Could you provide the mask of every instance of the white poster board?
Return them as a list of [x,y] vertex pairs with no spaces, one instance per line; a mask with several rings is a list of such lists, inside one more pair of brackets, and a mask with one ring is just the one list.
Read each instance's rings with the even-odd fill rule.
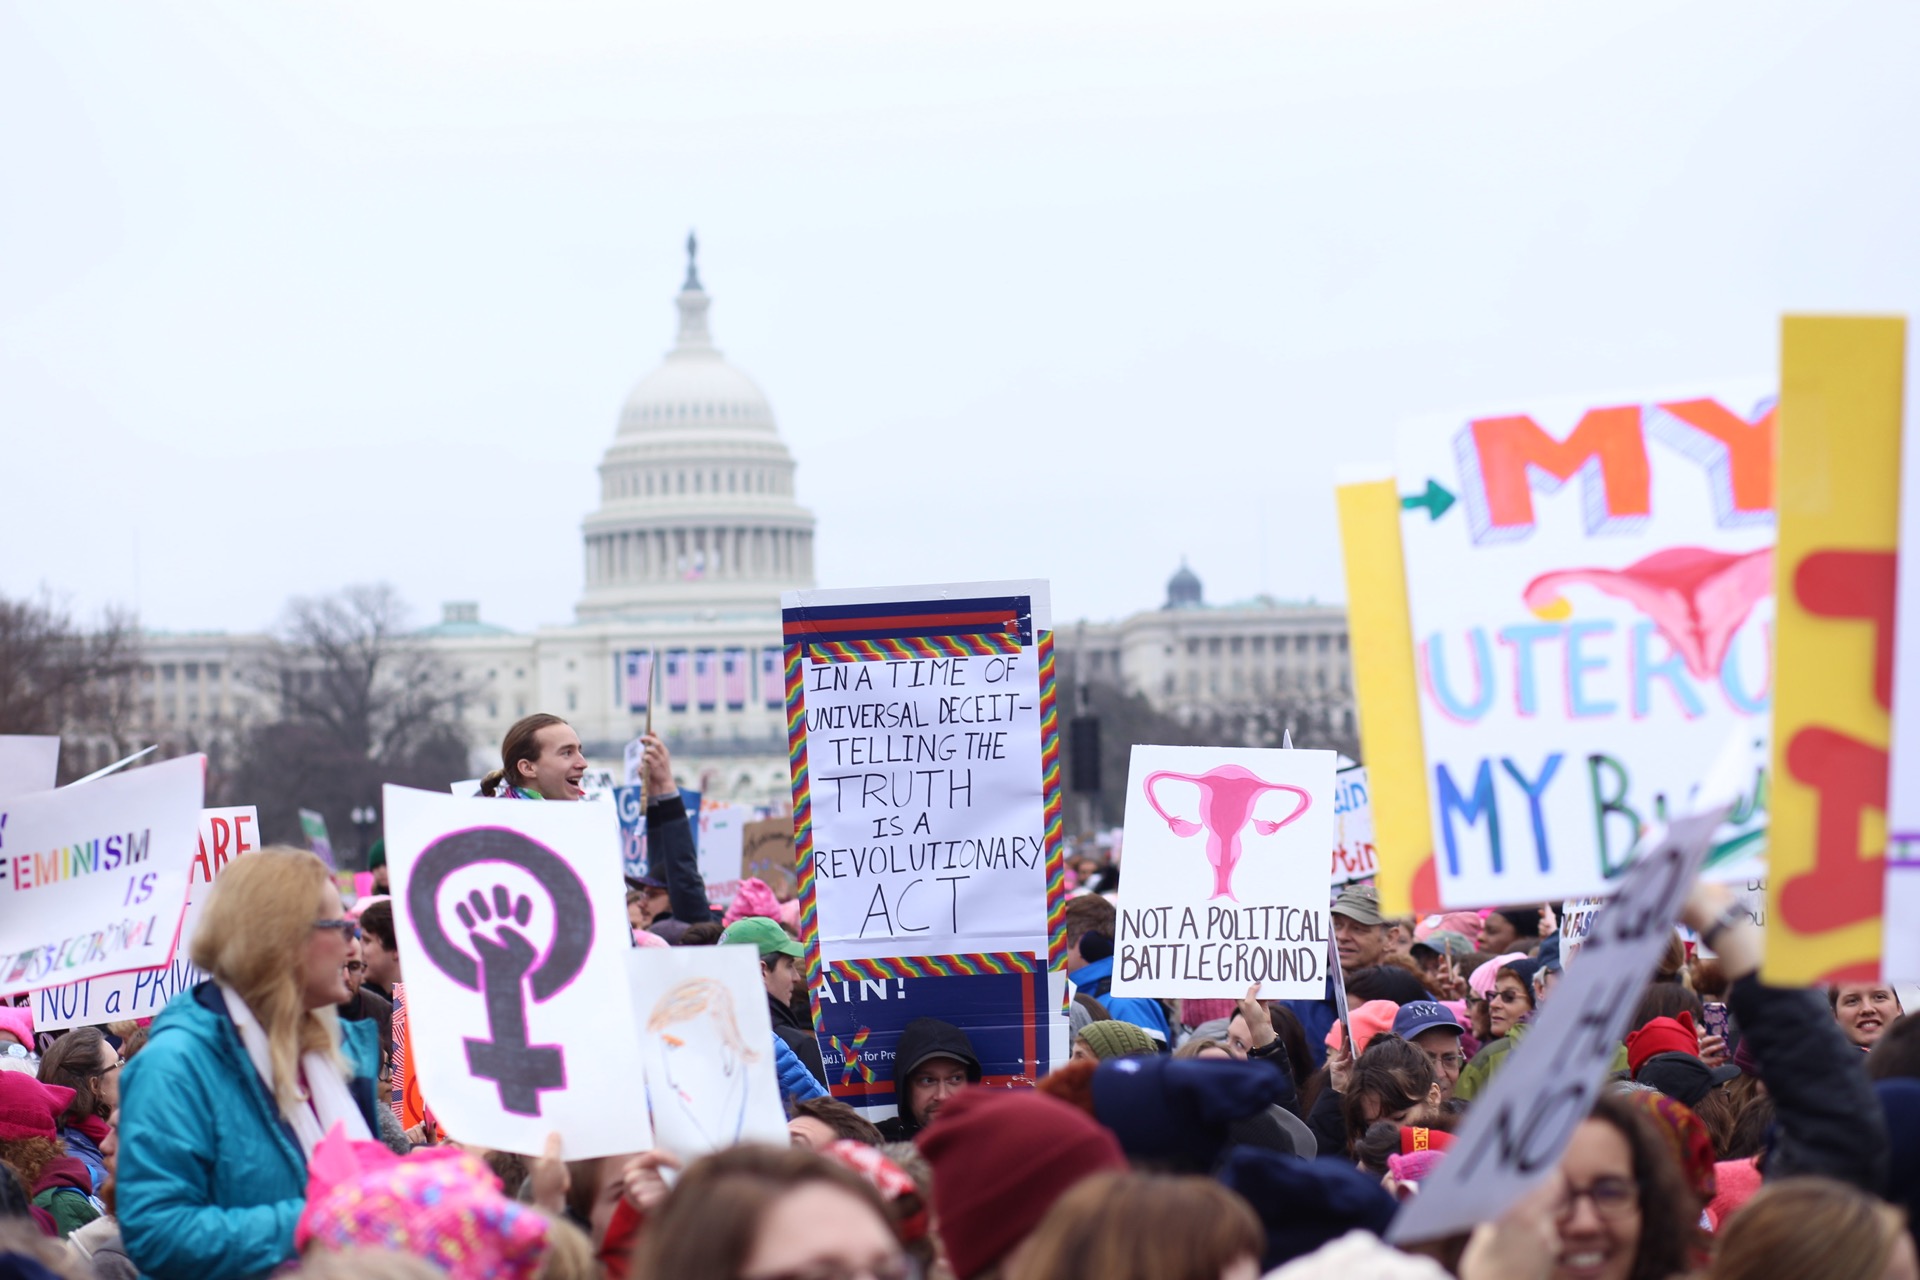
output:
[[[1047,953],[1046,851],[1039,645],[1051,626],[1047,584],[1043,580],[782,593],[783,629],[789,644],[800,644],[806,774],[795,776],[797,815],[807,788],[820,952],[825,961],[1000,952]],[[974,650],[1004,644],[1004,653]]]
[[[1451,909],[1602,894],[1641,831],[1671,812],[1687,812],[1706,765],[1736,726],[1765,746],[1769,731],[1774,522],[1772,507],[1773,403],[1770,388],[1756,384],[1691,388],[1678,395],[1516,405],[1486,416],[1454,415],[1408,423],[1398,435],[1396,469],[1403,500],[1402,529],[1440,898]],[[1756,775],[1707,861],[1718,880],[1760,875],[1766,815],[1756,804]]]
[[191,962],[188,955],[196,927],[211,893],[214,878],[237,859],[260,848],[258,813],[254,805],[201,810],[197,851],[192,864],[186,911],[182,917],[171,963],[158,968],[134,971],[41,989],[32,995],[36,1029],[46,1031],[154,1016],[176,995],[203,981],[206,975]]
[[1601,1089],[1646,982],[1673,934],[1673,924],[1709,851],[1726,810],[1676,820],[1629,869],[1615,897],[1601,909],[1581,951],[1506,1064],[1470,1110],[1446,1158],[1395,1218],[1387,1236],[1396,1245],[1443,1237],[1493,1219],[1550,1174]]
[[85,787],[37,792],[0,801],[0,992],[7,993],[168,964],[186,905],[202,802],[205,757],[194,754],[102,779]]
[[725,805],[712,807],[702,807],[698,815],[699,833],[697,844],[698,865],[711,902],[729,905],[737,893],[743,874],[744,832],[746,824],[754,819],[754,811],[746,806]]
[[645,1074],[645,1093],[656,1145],[687,1159],[742,1142],[787,1143],[788,1137],[774,1060],[773,1033],[757,950],[750,946],[721,946],[630,949],[626,957],[634,1026],[639,1030]]
[[446,1130],[464,1141],[506,1151],[539,1153],[550,1130],[560,1132],[568,1159],[635,1152],[652,1145],[644,1108],[613,1104],[629,1094],[641,1070],[638,1039],[630,1019],[625,955],[632,949],[621,878],[617,816],[613,804],[507,803],[485,798],[457,798],[388,785],[384,790],[385,829],[399,947],[405,964],[409,1028],[421,1090]]
[[1330,931],[1328,884],[1324,873],[1334,833],[1335,753],[1328,751],[1135,745],[1131,753],[1124,816],[1126,863],[1119,897],[1112,991],[1118,997],[1179,998],[1238,998],[1259,981],[1262,999],[1318,999],[1325,993]]
[[[1920,979],[1920,430],[1916,430],[1911,406],[1903,426],[1898,575],[1892,695],[1892,728],[1888,790],[1888,832],[1883,923],[1883,978],[1896,983]],[[1906,386],[1920,386],[1920,370],[1910,371]],[[1909,359],[1920,363],[1920,348]]]
[[1371,879],[1378,870],[1367,770],[1363,765],[1338,771],[1335,778],[1334,806],[1335,812],[1335,833],[1330,883],[1336,888],[1349,883]]
[[56,784],[60,738],[56,735],[0,735],[0,801],[14,796],[53,789]]

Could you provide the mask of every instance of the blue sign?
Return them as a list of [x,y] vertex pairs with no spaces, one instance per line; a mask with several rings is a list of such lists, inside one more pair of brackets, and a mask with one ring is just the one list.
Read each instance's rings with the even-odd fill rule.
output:
[[916,1018],[930,1017],[951,1023],[966,1032],[983,1069],[983,1083],[1003,1086],[1034,1083],[1048,1068],[1047,975],[1042,971],[880,979],[860,976],[851,966],[831,965],[815,990],[816,1030],[832,1094],[876,1119],[894,1113],[894,1055],[902,1030]]
[[[642,788],[638,786],[621,786],[613,789],[612,793],[617,809],[621,837],[623,874],[628,877],[639,877],[648,875],[645,813],[642,804]],[[688,814],[696,857],[699,841],[699,827],[700,793],[681,788],[679,793]]]

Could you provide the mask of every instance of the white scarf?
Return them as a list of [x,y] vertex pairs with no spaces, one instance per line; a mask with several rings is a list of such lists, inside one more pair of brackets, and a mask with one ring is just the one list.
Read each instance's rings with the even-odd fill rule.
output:
[[[300,1061],[307,1086],[307,1096],[290,1110],[283,1112],[301,1146],[303,1155],[310,1159],[315,1147],[336,1124],[344,1125],[347,1138],[371,1142],[372,1136],[339,1068],[323,1053],[307,1052]],[[273,1069],[267,1033],[235,989],[224,982],[219,982],[230,1015],[240,1033],[247,1054],[270,1096],[275,1096]]]

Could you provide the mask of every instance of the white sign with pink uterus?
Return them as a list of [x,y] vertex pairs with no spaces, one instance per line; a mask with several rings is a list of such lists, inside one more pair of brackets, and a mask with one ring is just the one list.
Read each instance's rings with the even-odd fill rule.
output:
[[1706,875],[1733,881],[1764,876],[1764,765],[1770,716],[1773,597],[1773,394],[1762,384],[1684,388],[1676,394],[1508,405],[1486,414],[1457,414],[1411,422],[1398,433],[1396,465],[1438,888],[1446,907],[1463,908],[1603,895],[1627,864],[1639,833],[1665,817],[1686,813],[1707,769],[1736,735],[1748,738],[1756,773],[1709,854]]
[[1265,1000],[1324,997],[1328,963],[1329,895],[1327,871],[1335,835],[1334,751],[1137,745],[1132,748],[1125,805],[1124,863],[1112,973],[1114,996],[1160,998],[1239,998],[1256,982]]

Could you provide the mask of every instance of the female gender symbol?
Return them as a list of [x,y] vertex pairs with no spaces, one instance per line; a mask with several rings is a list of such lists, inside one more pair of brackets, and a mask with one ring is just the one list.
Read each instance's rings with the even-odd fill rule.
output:
[[[559,1045],[528,1045],[525,986],[535,1003],[545,1002],[579,974],[594,940],[592,910],[587,891],[573,870],[556,854],[519,832],[497,828],[477,828],[452,833],[430,844],[413,868],[407,894],[408,911],[422,947],[433,964],[463,989],[484,992],[491,1040],[465,1039],[470,1073],[497,1083],[502,1109],[518,1115],[539,1116],[541,1091],[565,1088],[566,1075]],[[488,862],[506,863],[528,872],[547,893],[553,909],[554,935],[545,955],[538,955],[523,933],[533,906],[523,894],[516,901],[504,885],[494,885],[491,900],[477,888],[454,907],[476,954],[470,955],[451,940],[442,926],[437,897],[447,878],[461,869]]]

